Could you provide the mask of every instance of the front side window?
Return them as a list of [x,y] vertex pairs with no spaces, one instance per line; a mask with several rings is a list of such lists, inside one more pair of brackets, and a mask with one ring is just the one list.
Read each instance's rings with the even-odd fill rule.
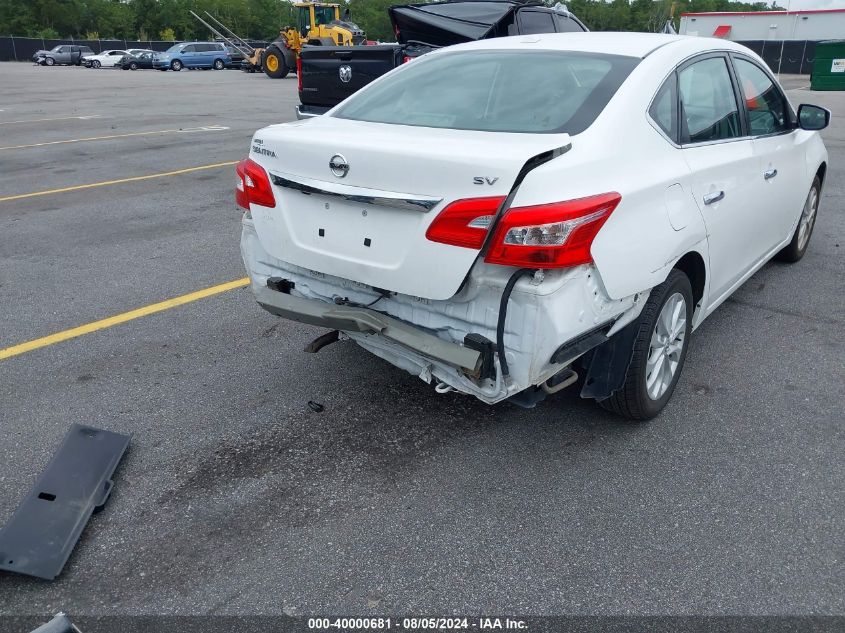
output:
[[742,92],[747,108],[750,133],[755,136],[780,133],[791,129],[789,112],[786,99],[776,85],[763,70],[751,62],[737,57],[734,62]]
[[563,15],[555,14],[554,19],[557,32],[583,32],[584,30],[576,21]]
[[680,135],[682,143],[693,143],[723,140],[742,136],[739,112],[726,60],[722,57],[713,57],[696,62],[680,71],[679,82],[681,117],[681,126]]
[[319,7],[318,5],[315,9],[315,19],[317,25],[326,25],[334,21],[334,7]]
[[467,130],[527,133],[580,133],[592,124],[640,60],[636,58],[609,54],[554,51],[503,50],[499,51],[471,51],[437,54],[420,58],[374,84],[356,93],[340,106],[333,116],[371,122]]

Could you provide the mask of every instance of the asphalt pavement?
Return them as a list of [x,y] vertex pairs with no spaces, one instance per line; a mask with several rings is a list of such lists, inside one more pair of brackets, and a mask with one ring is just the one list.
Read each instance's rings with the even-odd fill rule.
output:
[[[797,265],[768,264],[697,330],[673,401],[656,421],[632,426],[568,392],[529,411],[507,404],[491,407],[461,395],[437,395],[431,387],[345,341],[308,356],[301,349],[322,330],[277,319],[257,307],[248,289],[235,289],[0,361],[0,525],[9,518],[74,421],[133,434],[132,444],[116,475],[114,492],[104,511],[93,517],[61,576],[50,583],[0,571],[0,614],[283,614],[494,613],[535,614],[845,614],[843,547],[845,455],[845,288],[845,93],[810,93],[806,77],[786,81],[793,104],[811,101],[834,111],[832,126],[823,133],[831,157],[817,224],[806,257]],[[241,214],[233,203],[234,169],[256,128],[293,119],[297,78],[276,80],[234,71],[134,72],[4,63],[0,65],[0,332],[1,349],[245,276],[238,248]],[[79,189],[75,187],[196,168],[204,169]],[[307,401],[325,405],[315,413]]]

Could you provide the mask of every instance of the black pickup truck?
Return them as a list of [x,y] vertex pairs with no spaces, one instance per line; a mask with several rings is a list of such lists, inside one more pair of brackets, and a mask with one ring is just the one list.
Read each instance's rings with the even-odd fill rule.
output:
[[558,32],[581,32],[589,29],[560,3],[551,9],[536,0],[451,0],[446,2],[393,6],[388,10],[398,43],[366,46],[306,46],[301,50],[298,73],[300,105],[296,109],[298,119],[321,115],[370,82],[401,64],[433,49],[465,42],[512,35]]

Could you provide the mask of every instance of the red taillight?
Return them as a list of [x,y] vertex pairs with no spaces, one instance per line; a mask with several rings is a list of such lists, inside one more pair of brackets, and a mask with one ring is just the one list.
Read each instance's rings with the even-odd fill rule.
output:
[[250,203],[266,207],[274,208],[276,204],[270,181],[265,170],[258,164],[249,158],[238,163],[236,169],[237,179],[235,196],[236,204],[246,210],[250,210]]
[[403,64],[406,63],[410,62],[413,58],[411,56],[407,56],[407,55],[403,57],[403,61],[402,62]]
[[469,248],[480,249],[486,236],[490,225],[505,197],[487,197],[483,198],[464,199],[455,201],[442,210],[429,226],[425,237],[431,241]]
[[592,262],[590,248],[596,235],[621,200],[620,194],[614,192],[570,201],[509,209],[500,220],[496,226],[485,261],[489,263],[528,268],[562,268]]
[[302,92],[303,83],[302,78],[302,60],[300,56],[297,56],[296,61],[296,69],[298,84],[298,92]]

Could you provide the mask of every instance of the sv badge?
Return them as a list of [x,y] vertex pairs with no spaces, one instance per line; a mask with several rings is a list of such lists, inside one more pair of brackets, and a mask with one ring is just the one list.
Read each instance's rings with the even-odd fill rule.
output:
[[477,185],[484,185],[485,183],[488,185],[494,185],[498,181],[498,177],[494,178],[482,177],[478,176],[473,178],[473,182]]

